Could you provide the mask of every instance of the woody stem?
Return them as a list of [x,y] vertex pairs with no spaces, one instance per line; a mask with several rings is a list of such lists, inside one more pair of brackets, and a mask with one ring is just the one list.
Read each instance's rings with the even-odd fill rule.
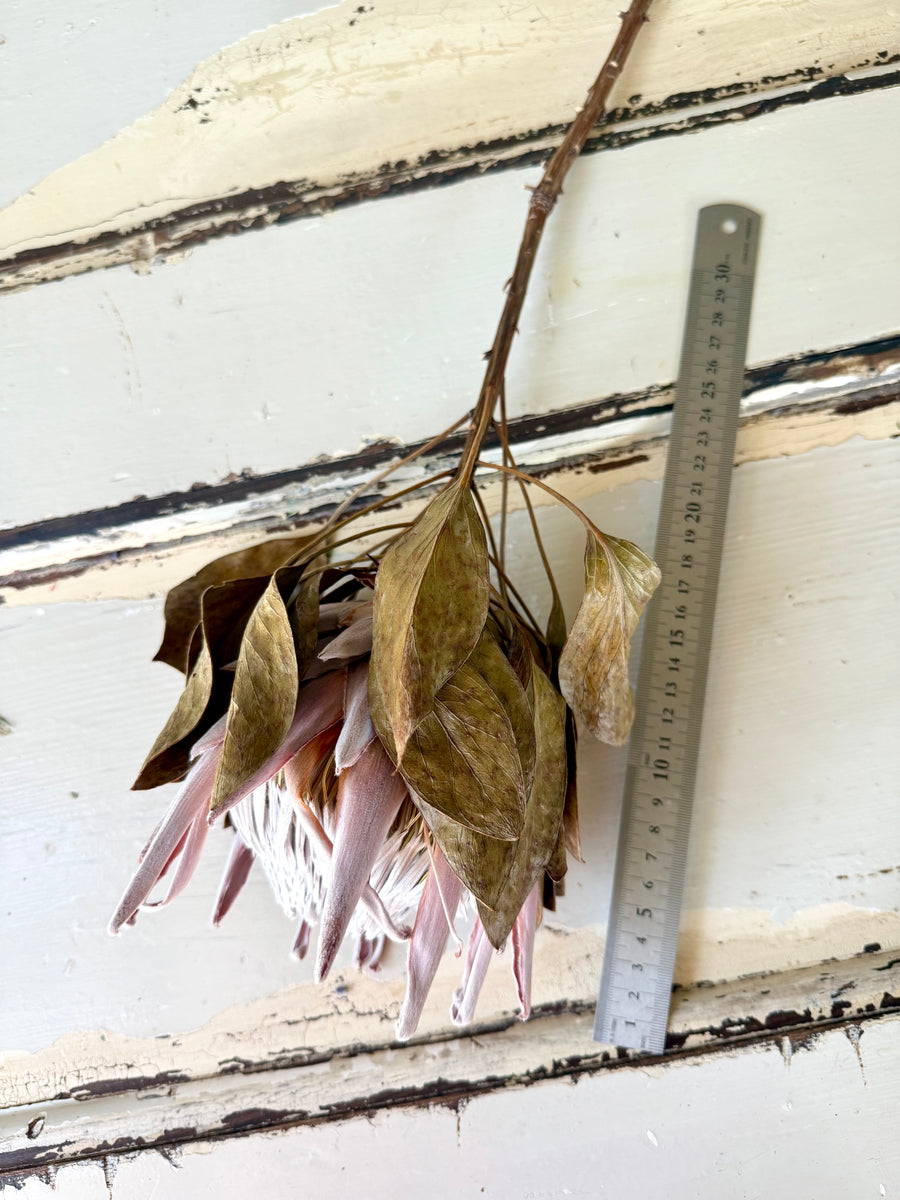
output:
[[491,424],[531,273],[546,221],[556,202],[569,169],[582,150],[590,132],[604,111],[609,94],[629,55],[652,0],[632,0],[613,45],[581,108],[560,145],[546,166],[542,179],[532,193],[518,255],[491,350],[489,354],[484,378],[456,477],[464,487],[470,485],[481,446]]

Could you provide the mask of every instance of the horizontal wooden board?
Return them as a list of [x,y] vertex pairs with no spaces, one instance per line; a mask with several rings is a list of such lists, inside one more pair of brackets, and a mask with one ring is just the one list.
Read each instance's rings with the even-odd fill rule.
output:
[[900,1069],[900,1018],[891,1018],[826,1032],[793,1050],[788,1037],[743,1054],[722,1054],[636,1070],[602,1071],[577,1082],[553,1081],[382,1112],[378,1115],[292,1128],[279,1133],[203,1141],[174,1152],[149,1151],[119,1157],[113,1149],[100,1159],[13,1177],[23,1199],[124,1200],[158,1194],[176,1200],[212,1195],[230,1200],[245,1196],[248,1177],[267,1195],[335,1191],[349,1200],[394,1200],[398,1196],[430,1196],[440,1200],[482,1195],[492,1200],[565,1196],[617,1198],[664,1191],[671,1200],[719,1200],[723,1195],[748,1200],[756,1198],[890,1196],[900,1174],[897,1140],[886,1135],[885,1114],[896,1112]]
[[4,138],[4,157],[0,188],[0,205],[6,206],[55,170],[93,150],[154,107],[190,74],[199,62],[248,34],[248,17],[257,30],[326,6],[327,0],[256,0],[250,15],[244,0],[193,0],[192,5],[161,8],[150,0],[98,5],[91,0],[45,0],[37,16],[31,6],[8,5],[3,12],[4,61],[0,100]]
[[[532,171],[511,171],[214,244],[190,258],[142,278],[122,268],[8,296],[3,302],[7,339],[2,366],[12,412],[29,412],[30,420],[7,422],[4,524],[10,527],[251,475],[296,468],[320,458],[353,455],[374,442],[426,439],[472,406],[518,239]],[[659,140],[591,157],[578,164],[546,236],[510,365],[508,391],[513,415],[540,414],[673,380],[677,367],[694,223],[699,206],[728,196],[765,214],[749,355],[754,364],[897,333],[895,280],[900,244],[890,173],[900,169],[895,157],[884,161],[882,185],[871,186],[871,141],[890,143],[900,115],[900,88],[849,98],[839,98],[678,139]],[[842,170],[832,168],[836,144],[841,144]]]
[[[352,458],[324,461],[288,471],[139,500],[113,508],[77,514],[0,533],[0,600],[10,604],[36,604],[157,595],[218,555],[290,529],[314,529],[349,491],[361,489],[356,508],[452,468],[465,439],[462,431],[375,486],[364,486],[377,472],[404,458],[413,447],[378,445]],[[893,436],[900,424],[900,336],[849,349],[795,356],[748,371],[734,461],[740,463],[796,454],[859,437],[874,440]],[[622,394],[539,417],[513,420],[508,433],[519,466],[538,477],[551,474],[588,493],[661,477],[667,448],[673,398],[672,386],[657,385],[638,393]],[[479,471],[478,482],[486,509],[496,512],[501,489],[488,471]],[[415,511],[432,489],[390,504],[393,519]],[[482,457],[493,462],[499,450],[489,439]],[[517,488],[509,498],[513,510],[523,506]],[[377,525],[383,518],[376,513],[361,520]],[[538,492],[535,502],[547,504],[547,497]]]
[[735,984],[675,990],[665,1054],[653,1060],[621,1057],[591,1040],[591,1013],[577,1002],[562,1012],[539,1012],[528,1026],[517,1022],[410,1046],[362,1046],[276,1069],[228,1069],[216,1075],[152,1085],[109,1079],[100,1086],[84,1086],[70,1097],[18,1106],[0,1113],[0,1173],[99,1155],[113,1145],[120,1152],[153,1146],[169,1151],[215,1136],[339,1120],[350,1115],[374,1117],[386,1110],[430,1103],[446,1103],[547,1080],[580,1081],[597,1072],[668,1067],[688,1056],[708,1055],[724,1048],[776,1044],[787,1061],[795,1050],[809,1049],[823,1033],[838,1027],[854,1038],[900,1008],[900,958],[877,952],[826,966],[749,978]]
[[[199,66],[159,107],[104,144],[32,187],[0,216],[0,243],[6,256],[39,251],[24,279],[53,276],[55,258],[63,271],[130,259],[141,262],[168,245],[194,239],[165,232],[166,219],[178,213],[195,235],[218,225],[231,229],[281,215],[306,197],[350,190],[363,197],[445,165],[487,164],[527,149],[521,144],[569,122],[615,35],[620,4],[607,0],[575,5],[556,0],[538,6],[458,0],[450,20],[443,5],[401,0],[363,6],[346,0],[333,8],[281,23],[219,51]],[[719,6],[711,0],[656,0],[649,25],[620,81],[615,102],[624,118],[817,80],[891,61],[900,53],[896,23],[876,0],[798,0],[763,9],[750,2]],[[147,235],[114,248],[108,237],[138,229]],[[87,257],[71,250],[87,245]]]

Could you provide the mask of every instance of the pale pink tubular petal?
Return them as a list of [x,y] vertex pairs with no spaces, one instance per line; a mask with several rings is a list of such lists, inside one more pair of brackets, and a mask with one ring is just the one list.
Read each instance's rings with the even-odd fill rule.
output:
[[340,724],[336,722],[318,734],[302,747],[284,766],[285,781],[289,796],[303,800],[312,776],[322,760],[327,758],[334,748],[340,732]]
[[340,717],[343,705],[344,681],[343,672],[333,672],[302,686],[299,694],[297,710],[287,735],[278,750],[244,783],[224,799],[209,815],[208,820],[210,824],[277,774],[300,749]]
[[371,976],[375,976],[379,973],[381,957],[385,943],[385,937],[384,933],[378,933],[374,938],[370,938],[363,934],[358,937],[355,959],[355,966],[360,970]]
[[368,675],[369,665],[367,661],[353,666],[348,670],[345,697],[343,726],[335,747],[335,771],[339,774],[357,761],[375,736],[375,731],[370,718],[368,704]]
[[224,741],[227,719],[226,713],[191,747],[191,757],[196,757],[210,750],[219,748]]
[[351,601],[327,602],[319,605],[318,628],[320,633],[328,632],[337,629],[342,622],[347,619],[354,610],[360,607],[360,601]]
[[353,659],[371,653],[373,638],[373,617],[370,612],[355,621],[343,630],[320,651],[318,657],[324,661]]
[[235,833],[216,899],[211,924],[218,926],[230,910],[236,898],[242,889],[248,877],[254,858],[252,850]]
[[531,1010],[531,986],[534,939],[541,905],[543,883],[541,879],[533,888],[526,899],[512,928],[512,964],[518,998],[521,1008],[520,1019],[527,1020]]
[[493,953],[493,949],[483,929],[480,919],[476,918],[472,931],[467,952],[462,984],[455,993],[451,1009],[451,1018],[455,1025],[467,1025],[474,1015],[475,1008]]
[[462,885],[447,863],[439,848],[435,844],[431,866],[423,888],[408,949],[407,982],[406,994],[397,1025],[397,1038],[404,1041],[415,1032],[428,994],[446,945],[448,929],[455,915],[462,889]]
[[310,936],[310,926],[306,920],[302,919],[299,924],[296,932],[291,952],[292,956],[300,960],[304,959],[308,951]]
[[[393,921],[382,900],[371,884],[367,882],[362,891],[361,902],[371,916],[382,928],[385,934],[393,940],[399,942],[406,941],[410,935],[410,930],[404,926],[399,926]],[[294,796],[294,805],[301,824],[308,838],[316,847],[323,858],[330,864],[332,859],[333,845],[316,816],[302,800]]]
[[150,908],[164,907],[182,892],[192,877],[199,861],[209,828],[204,811],[200,811],[194,818],[188,830],[183,849],[178,859],[177,865],[165,896],[157,901],[144,903],[143,907]]
[[208,805],[219,757],[216,752],[204,756],[193,766],[148,847],[118,906],[110,924],[110,932],[115,933],[135,914],[161,876],[174,851],[198,815],[202,814]]
[[357,939],[357,943],[355,955],[355,965],[358,969],[362,969],[369,961],[372,955],[374,948],[374,943],[364,934],[360,934]]
[[367,884],[376,859],[406,793],[405,784],[376,738],[353,766],[344,771],[340,777],[335,819],[331,875],[323,912],[315,979],[319,982],[326,976],[341,943],[350,920]]

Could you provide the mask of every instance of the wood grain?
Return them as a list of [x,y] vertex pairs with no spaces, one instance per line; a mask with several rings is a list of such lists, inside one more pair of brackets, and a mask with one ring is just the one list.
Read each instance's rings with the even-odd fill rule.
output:
[[[158,252],[175,250],[215,231],[233,232],[307,209],[311,198],[329,208],[335,199],[357,199],[459,169],[480,169],[546,147],[546,135],[567,125],[615,34],[619,6],[610,0],[574,5],[555,0],[537,6],[458,0],[448,20],[441,5],[395,0],[368,7],[347,0],[334,8],[288,20],[220,51],[204,62],[155,110],[103,145],[32,187],[0,215],[0,245],[25,269],[12,280],[21,283],[129,260],[145,267]],[[625,120],[803,84],[889,63],[899,54],[896,16],[874,0],[799,0],[764,8],[744,0],[723,6],[712,0],[657,0],[639,53],[623,74],[616,101]]]

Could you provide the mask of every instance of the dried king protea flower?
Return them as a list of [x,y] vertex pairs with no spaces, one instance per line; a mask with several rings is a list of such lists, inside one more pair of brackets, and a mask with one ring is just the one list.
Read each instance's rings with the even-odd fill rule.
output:
[[[222,920],[258,859],[283,909],[298,922],[293,951],[304,957],[313,925],[320,927],[315,975],[324,979],[346,934],[353,936],[359,967],[375,969],[385,938],[408,942],[408,987],[397,1030],[402,1039],[414,1032],[460,903],[472,895],[478,910],[451,1016],[460,1024],[470,1020],[492,953],[512,938],[512,961],[523,1017],[529,1014],[532,948],[542,906],[552,907],[566,869],[566,851],[579,855],[575,785],[575,716],[599,738],[617,745],[626,741],[634,710],[626,667],[631,634],[659,579],[658,569],[637,547],[601,533],[571,502],[516,468],[507,434],[503,374],[541,232],[571,163],[585,142],[644,19],[650,0],[633,0],[605,65],[532,198],[520,251],[458,469],[413,521],[334,537],[362,517],[416,488],[383,496],[352,516],[338,520],[347,500],[314,537],[271,540],[217,560],[169,593],[160,659],[185,672],[185,689],[138,775],[137,789],[183,779],[183,785],[148,845],[112,921],[113,932],[133,921],[139,908],[167,903],[184,888],[195,868],[210,825],[226,814],[235,836],[213,917]],[[540,486],[575,513],[587,530],[585,594],[569,635],[525,484]],[[520,483],[551,589],[552,606],[546,631],[538,627],[505,572],[506,481]],[[476,470],[502,472],[504,483],[498,546],[474,485]],[[481,463],[479,450],[492,427],[502,446],[502,463]],[[336,549],[389,530],[390,538],[333,562]],[[171,878],[163,900],[148,899],[167,872]],[[409,462],[441,442],[438,437],[388,470]]]

